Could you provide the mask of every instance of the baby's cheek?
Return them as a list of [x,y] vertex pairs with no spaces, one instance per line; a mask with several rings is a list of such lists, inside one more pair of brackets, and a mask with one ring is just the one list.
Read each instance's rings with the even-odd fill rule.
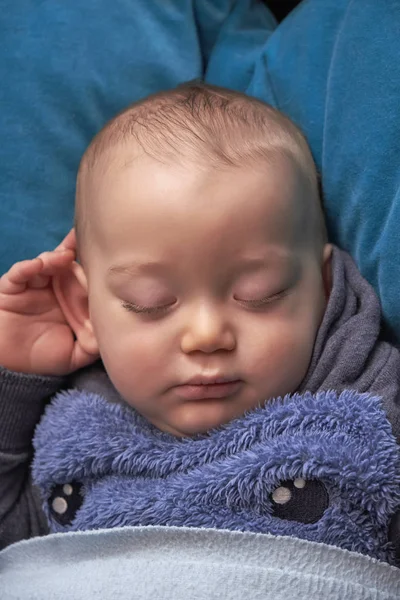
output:
[[163,343],[163,337],[147,335],[142,332],[124,332],[118,339],[114,339],[112,344],[109,344],[102,357],[107,370],[114,384],[121,393],[121,386],[126,394],[134,388],[144,394],[154,386],[165,370],[165,364],[169,354]]
[[249,371],[253,373],[255,379],[258,379],[268,395],[273,396],[281,395],[295,391],[305,375],[310,361],[313,343],[313,338],[308,328],[295,319],[286,321],[280,320],[259,332],[257,345],[250,343],[250,351],[246,354],[245,358]]

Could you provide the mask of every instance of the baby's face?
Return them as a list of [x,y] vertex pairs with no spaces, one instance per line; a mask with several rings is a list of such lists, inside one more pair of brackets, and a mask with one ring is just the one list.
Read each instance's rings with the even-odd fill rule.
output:
[[[271,398],[295,391],[306,374],[316,335],[326,304],[322,258],[303,238],[295,203],[304,192],[293,168],[283,161],[256,171],[248,167],[223,170],[164,165],[144,155],[120,168],[115,166],[102,174],[91,188],[96,197],[91,218],[92,237],[86,268],[88,283],[90,319],[104,364],[111,380],[124,399],[159,429],[180,436],[202,433],[237,417]],[[203,385],[213,380],[227,380],[225,384]]]

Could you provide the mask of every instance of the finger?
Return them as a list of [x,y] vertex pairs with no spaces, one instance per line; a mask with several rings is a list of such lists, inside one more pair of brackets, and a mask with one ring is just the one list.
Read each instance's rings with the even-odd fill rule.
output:
[[42,289],[48,286],[50,281],[50,276],[44,275],[36,275],[27,283],[27,287],[31,288],[32,289]]
[[75,230],[76,229],[72,228],[61,242],[56,248],[55,250],[58,252],[64,250],[71,250],[75,252],[76,250],[76,239]]
[[22,261],[14,264],[7,273],[0,278],[0,292],[7,294],[15,294],[23,292],[27,287],[42,288],[48,285],[50,276],[73,262],[74,254],[70,249],[59,253],[51,252],[45,252],[34,259]]
[[7,273],[0,278],[0,293],[13,294],[19,293],[25,290],[29,281],[40,273],[43,267],[43,262],[38,258],[22,261],[13,265]]
[[40,258],[43,264],[43,268],[42,270],[43,274],[50,275],[54,274],[60,269],[64,268],[70,264],[74,261],[75,255],[73,251],[65,249],[58,251],[50,251],[41,253],[38,258]]
[[4,294],[0,293],[0,304],[1,310],[9,311],[15,314],[19,314],[27,316],[42,315],[47,314],[46,319],[56,322],[65,322],[65,319],[55,302],[53,291],[48,287],[43,289],[37,290],[29,288],[21,293],[13,294]]
[[9,294],[17,294],[24,291],[29,287],[38,288],[43,288],[47,286],[49,282],[49,278],[61,269],[66,267],[73,262],[75,256],[73,251],[69,250],[64,250],[59,252],[44,252],[34,259],[22,261],[14,264],[7,273],[0,278],[0,293]]
[[74,253],[69,250],[65,250],[61,252],[50,251],[52,252],[43,252],[38,258],[42,261],[43,266],[41,272],[33,277],[28,283],[28,287],[35,289],[41,289],[48,286],[52,277],[70,265],[71,265],[74,259]]

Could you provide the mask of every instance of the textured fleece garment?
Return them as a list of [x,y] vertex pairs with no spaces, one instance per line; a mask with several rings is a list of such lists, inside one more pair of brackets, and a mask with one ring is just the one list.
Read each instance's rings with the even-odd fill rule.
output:
[[[346,253],[334,248],[332,263],[332,289],[325,315],[317,336],[309,369],[298,391],[316,392],[330,389],[340,392],[347,389],[371,393],[381,397],[395,436],[400,443],[400,352],[380,338],[381,315],[379,302],[370,285],[362,278],[352,260]],[[22,539],[45,534],[48,530],[38,493],[31,483],[30,466],[32,455],[31,443],[35,427],[49,398],[61,388],[76,387],[102,394],[111,401],[122,401],[100,366],[96,365],[77,374],[69,381],[55,378],[16,374],[0,368],[0,548]]]

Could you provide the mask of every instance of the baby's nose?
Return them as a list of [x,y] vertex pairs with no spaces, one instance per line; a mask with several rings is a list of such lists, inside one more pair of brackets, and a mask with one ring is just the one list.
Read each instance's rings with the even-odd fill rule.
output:
[[221,349],[226,350],[233,350],[236,345],[235,333],[223,310],[219,309],[203,304],[190,313],[187,325],[182,336],[181,343],[181,348],[183,352],[188,353],[199,351],[207,353],[211,353]]

